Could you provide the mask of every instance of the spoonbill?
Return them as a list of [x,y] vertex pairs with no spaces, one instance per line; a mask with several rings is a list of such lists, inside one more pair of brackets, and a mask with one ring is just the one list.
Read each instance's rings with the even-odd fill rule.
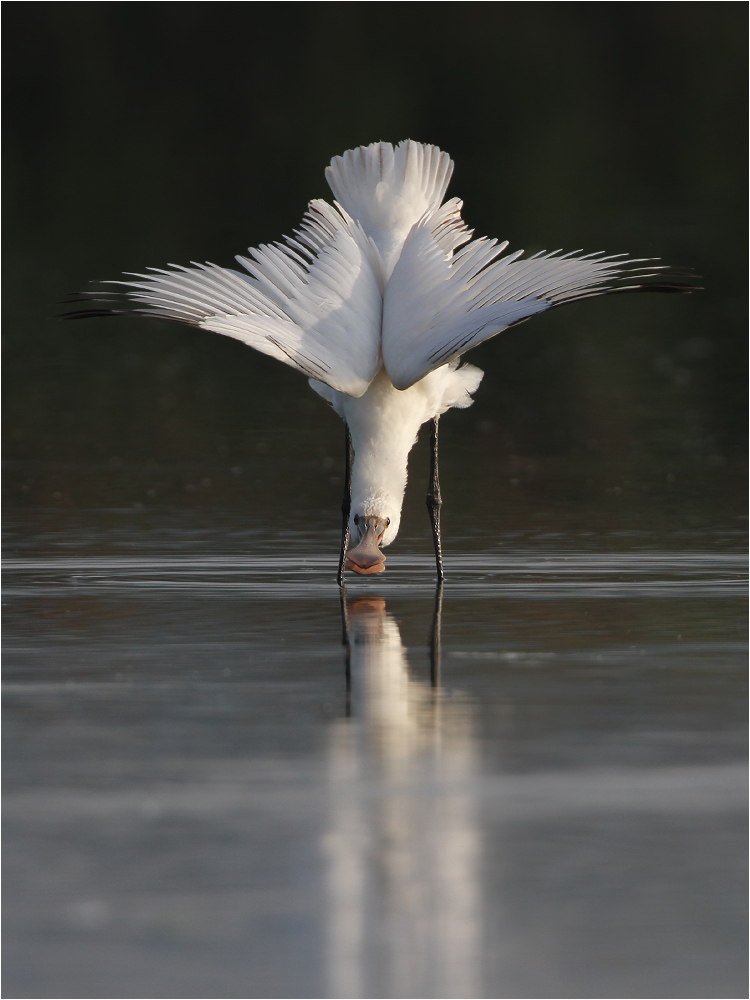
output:
[[346,472],[338,582],[342,585],[345,569],[368,576],[385,570],[384,549],[397,537],[407,477],[407,459],[422,424],[431,423],[431,465],[427,504],[432,526],[438,581],[444,580],[440,527],[441,498],[438,471],[438,420],[449,408],[470,406],[484,373],[460,360],[467,351],[512,326],[559,305],[612,293],[649,291],[688,292],[696,288],[690,273],[654,263],[655,258],[630,258],[623,254],[542,252],[523,258],[523,250],[505,254],[508,243],[473,235],[462,219],[460,199],[443,200],[454,167],[449,155],[435,146],[406,140],[396,146],[382,141],[335,155],[325,173],[336,201],[313,200],[294,236],[236,257],[242,271],[207,263],[154,268],[113,281],[86,295],[93,308],[67,316],[95,316],[125,313],[179,322],[232,337],[298,370],[344,421],[346,429]]

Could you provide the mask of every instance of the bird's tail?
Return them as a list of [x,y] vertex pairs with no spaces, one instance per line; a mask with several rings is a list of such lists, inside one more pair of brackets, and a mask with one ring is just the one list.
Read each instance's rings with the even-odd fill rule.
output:
[[365,231],[373,240],[385,259],[402,243],[412,226],[426,214],[432,214],[441,204],[453,170],[453,164],[448,154],[433,146],[406,140],[395,146],[382,142],[356,148],[333,158],[326,172],[328,182],[337,200],[350,216],[360,223]]

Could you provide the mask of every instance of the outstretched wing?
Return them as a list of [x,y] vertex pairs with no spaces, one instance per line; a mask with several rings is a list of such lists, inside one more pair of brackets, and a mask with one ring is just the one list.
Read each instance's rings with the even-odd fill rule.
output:
[[383,359],[386,370],[397,389],[405,389],[435,369],[511,326],[558,305],[615,292],[654,291],[688,292],[697,287],[689,281],[690,275],[643,260],[627,259],[625,255],[540,253],[521,260],[522,251],[501,257],[508,244],[484,238],[473,240],[460,215],[461,202],[454,198],[433,215],[424,217],[408,236],[385,291],[383,317]]
[[248,274],[208,263],[149,270],[147,274],[135,274],[125,281],[103,282],[109,288],[88,294],[101,308],[73,314],[77,316],[109,314],[122,312],[177,321],[233,337],[342,392],[357,397],[365,392],[380,366],[380,341],[382,293],[376,270],[372,265],[373,247],[361,227],[343,212],[320,200],[311,203],[299,231],[285,242],[250,250],[250,258],[237,257]]

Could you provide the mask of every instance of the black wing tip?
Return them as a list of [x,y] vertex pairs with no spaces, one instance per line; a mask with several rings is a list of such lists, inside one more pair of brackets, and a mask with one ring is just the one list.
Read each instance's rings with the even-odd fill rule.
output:
[[667,266],[651,268],[620,276],[617,284],[608,287],[607,292],[653,292],[687,294],[704,290],[704,286],[699,283],[703,278],[689,268],[677,266]]
[[95,318],[112,317],[126,314],[124,310],[110,309],[81,309],[57,314],[56,318],[66,321],[73,320]]
[[594,288],[582,294],[581,298],[592,296],[631,293],[646,293],[653,292],[685,295],[704,290],[704,286],[700,284],[701,276],[693,272],[690,268],[677,266],[655,266],[644,268],[637,267],[622,273],[610,283],[605,284],[598,289]]
[[200,325],[196,322],[177,316],[173,316],[143,308],[108,308],[94,307],[96,300],[91,300],[92,308],[86,308],[58,313],[55,318],[65,322],[89,319],[94,319],[118,317],[130,317],[140,319],[156,320],[195,328]]
[[704,286],[674,281],[676,282],[647,282],[635,285],[625,286],[610,289],[611,292],[657,292],[666,293],[689,294],[695,291],[700,291],[705,290]]
[[125,310],[117,307],[120,303],[111,293],[98,290],[70,292],[59,304],[64,307],[72,306],[77,307],[57,314],[56,318],[68,321],[80,319],[109,317],[124,314]]

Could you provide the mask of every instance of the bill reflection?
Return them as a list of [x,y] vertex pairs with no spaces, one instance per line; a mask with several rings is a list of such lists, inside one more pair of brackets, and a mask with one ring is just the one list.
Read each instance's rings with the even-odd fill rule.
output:
[[351,681],[351,714],[332,724],[329,746],[330,826],[323,845],[327,858],[329,995],[333,997],[480,996],[478,977],[480,953],[479,835],[475,797],[477,758],[470,705],[455,696],[450,697],[436,684],[412,677],[398,626],[381,598],[366,598],[347,603]]

